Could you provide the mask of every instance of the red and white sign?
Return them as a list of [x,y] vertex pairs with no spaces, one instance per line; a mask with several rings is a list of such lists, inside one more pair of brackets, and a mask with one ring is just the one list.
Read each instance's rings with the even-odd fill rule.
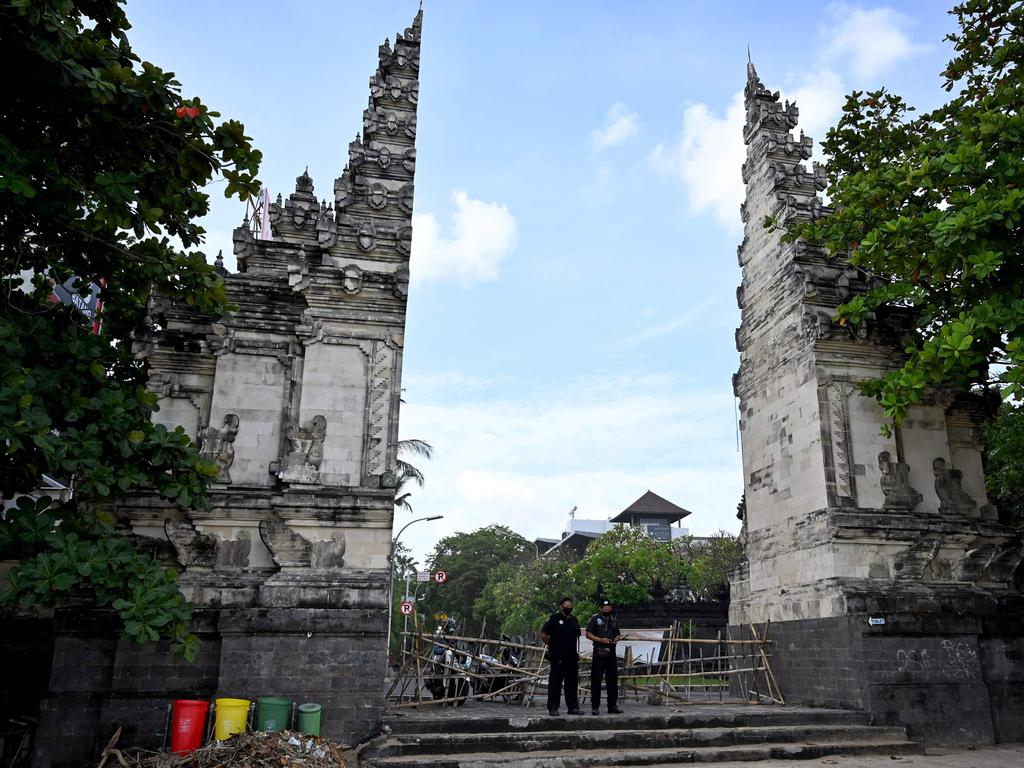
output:
[[400,611],[403,616],[409,616],[413,614],[414,607],[412,603],[408,601],[403,601],[400,607]]
[[438,584],[442,584],[446,583],[449,574],[445,571],[436,571],[433,576],[434,581]]

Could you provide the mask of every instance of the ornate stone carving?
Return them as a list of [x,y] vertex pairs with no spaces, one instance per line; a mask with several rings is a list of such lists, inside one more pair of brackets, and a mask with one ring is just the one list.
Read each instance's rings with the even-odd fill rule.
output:
[[895,578],[916,579],[921,579],[934,560],[940,548],[939,539],[925,536],[920,539],[913,545],[903,552],[896,556],[893,566],[893,574]]
[[842,382],[834,382],[828,386],[828,414],[831,437],[835,494],[837,495],[836,503],[841,505],[855,497],[850,454],[850,444],[848,432],[847,397],[849,386]]
[[388,433],[388,418],[391,392],[390,387],[394,351],[384,343],[378,342],[374,344],[370,362],[369,394],[368,444],[366,455],[365,470],[367,475],[380,475],[386,471],[386,453]]
[[962,489],[962,471],[948,466],[944,458],[939,457],[933,460],[932,466],[935,477],[935,490],[939,500],[939,512],[945,514],[969,514],[977,507],[977,502]]
[[329,248],[335,245],[337,241],[337,223],[331,207],[325,200],[321,208],[321,214],[318,219],[316,228],[318,243],[322,248]]
[[218,467],[216,482],[228,484],[232,482],[230,472],[234,459],[234,442],[239,428],[240,420],[237,414],[229,413],[224,416],[223,426],[219,429],[209,426],[203,429],[199,435],[200,451],[200,456],[208,460],[214,461]]
[[351,294],[356,294],[362,289],[363,273],[362,269],[356,265],[348,265],[343,269],[342,286],[346,293]]
[[970,548],[959,558],[952,563],[952,576],[954,580],[971,582],[984,581],[1007,583],[1012,580],[1024,557],[1024,553],[1019,545],[998,544],[989,542],[979,544]]
[[318,415],[305,425],[289,425],[286,436],[289,442],[289,447],[284,464],[277,474],[281,480],[306,484],[316,484],[320,482],[319,470],[323,457],[323,446],[326,435],[327,420],[324,416]]
[[217,541],[214,537],[200,532],[188,521],[173,520],[167,519],[164,524],[165,533],[175,550],[178,563],[184,567],[211,567],[215,565],[217,556]]
[[376,181],[368,188],[367,201],[369,206],[374,209],[379,210],[387,206],[388,198],[388,189],[382,184]]
[[376,240],[376,230],[373,221],[363,220],[356,223],[357,232],[356,239],[357,244],[360,249],[365,252],[371,251],[374,248]]
[[280,520],[265,520],[260,522],[259,527],[261,539],[270,551],[274,563],[281,567],[302,567],[311,565],[312,549],[312,543],[297,533],[286,523]]
[[394,284],[392,292],[395,298],[407,299],[410,279],[410,273],[408,268],[403,266],[397,269],[394,274]]
[[881,472],[880,485],[885,496],[884,509],[912,510],[923,500],[923,496],[910,485],[909,476],[910,469],[908,463],[901,461],[892,462],[889,451],[881,451],[878,456],[878,464]]
[[280,520],[261,521],[259,529],[261,537],[271,553],[274,563],[281,567],[300,567],[333,568],[343,566],[346,547],[346,540],[342,531],[334,530],[328,540],[310,541],[286,523]]

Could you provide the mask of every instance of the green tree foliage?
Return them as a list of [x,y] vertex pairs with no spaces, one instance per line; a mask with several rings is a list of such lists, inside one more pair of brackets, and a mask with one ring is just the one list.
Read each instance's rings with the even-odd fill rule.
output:
[[[222,120],[196,98],[184,99],[172,74],[134,55],[126,35],[130,25],[118,0],[16,0],[0,5],[0,47],[18,71],[6,78],[0,132],[0,441],[0,495],[9,500],[34,492],[43,473],[66,480],[74,494],[63,502],[21,500],[7,513],[0,542],[4,555],[22,558],[2,599],[26,606],[63,604],[72,598],[115,609],[124,621],[126,636],[141,641],[170,636],[187,657],[195,647],[188,633],[188,608],[167,572],[115,535],[113,518],[100,511],[128,491],[147,486],[182,508],[201,509],[215,467],[201,461],[185,432],[152,424],[157,398],[144,388],[145,368],[132,354],[131,341],[153,330],[146,311],[152,290],[216,316],[230,309],[222,279],[195,247],[203,242],[204,230],[196,221],[210,209],[206,188],[216,177],[225,180],[224,195],[246,197],[258,191],[256,176],[260,159],[238,121]],[[94,334],[91,322],[72,309],[50,301],[52,287],[76,276],[84,298],[91,284],[102,285],[102,333]]]
[[448,582],[441,585],[431,583],[427,589],[424,603],[426,615],[443,612],[459,618],[462,631],[478,631],[483,619],[483,614],[478,614],[474,606],[492,573],[504,564],[519,564],[536,557],[535,545],[504,525],[491,525],[469,533],[457,533],[439,540],[428,559],[434,572],[441,570],[448,572]]
[[638,527],[621,525],[595,539],[578,562],[553,554],[521,564],[506,563],[492,572],[474,606],[476,616],[486,616],[489,624],[511,634],[535,632],[563,595],[574,598],[576,615],[584,619],[597,610],[595,601],[606,597],[621,606],[641,606],[650,602],[655,594],[682,588],[696,600],[720,600],[728,593],[728,574],[742,559],[742,551],[735,537],[723,531],[705,539],[686,538],[668,542],[654,540]]
[[535,633],[549,614],[557,609],[558,601],[565,596],[572,597],[576,603],[576,615],[581,616],[593,606],[580,591],[573,577],[573,562],[567,558],[553,555],[530,560],[522,564],[504,563],[492,572],[474,606],[475,615],[486,618],[489,626],[495,628],[495,632],[487,632],[492,635],[499,631],[510,635]]
[[681,563],[668,544],[653,539],[640,526],[616,525],[612,530],[600,536],[588,546],[581,561],[574,566],[574,578],[581,592],[589,597],[611,599],[616,605],[636,605],[648,602],[656,587],[674,586],[684,579],[680,571]]
[[397,455],[396,470],[398,483],[395,501],[395,506],[409,512],[413,511],[410,499],[412,493],[408,489],[412,486],[423,487],[425,483],[425,476],[421,470],[407,459],[414,457],[418,457],[430,460],[433,455],[433,447],[426,441],[419,439],[399,440],[397,447]]
[[828,134],[822,148],[829,156],[828,189],[835,212],[815,222],[788,222],[788,235],[826,246],[829,254],[846,259],[873,279],[874,289],[838,308],[839,323],[869,323],[872,314],[895,308],[909,313],[914,323],[903,366],[865,387],[897,425],[930,387],[999,384],[1005,397],[1024,395],[1024,229],[1024,80],[1021,65],[1024,60],[1024,4],[1019,0],[967,0],[952,10],[960,29],[947,37],[956,51],[943,75],[945,89],[955,95],[945,104],[920,115],[900,97],[884,89],[850,94],[839,122]]
[[987,458],[986,465],[986,481],[988,494],[999,510],[1001,519],[1024,534],[1024,405],[1003,402],[999,414],[986,427]]

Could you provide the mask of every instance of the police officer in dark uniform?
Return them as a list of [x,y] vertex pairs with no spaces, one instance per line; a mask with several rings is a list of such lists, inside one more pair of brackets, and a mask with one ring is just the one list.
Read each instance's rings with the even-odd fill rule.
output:
[[601,686],[603,677],[607,687],[608,710],[609,714],[618,714],[623,712],[617,706],[617,666],[616,643],[621,637],[618,623],[613,614],[614,607],[610,600],[601,600],[599,604],[599,612],[591,617],[586,628],[586,637],[594,642],[591,672],[591,706],[593,715],[599,714],[601,698]]
[[554,716],[559,714],[559,705],[563,684],[568,715],[582,715],[578,701],[578,643],[581,633],[581,628],[577,619],[572,615],[573,599],[564,596],[559,602],[560,609],[551,615],[541,628],[540,637],[547,647],[550,661],[550,669],[548,685],[548,714]]

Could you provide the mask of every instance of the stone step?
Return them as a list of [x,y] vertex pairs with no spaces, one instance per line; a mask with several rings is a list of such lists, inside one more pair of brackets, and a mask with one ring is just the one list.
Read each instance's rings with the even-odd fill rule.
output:
[[510,732],[566,730],[649,729],[818,724],[867,724],[865,713],[849,710],[771,707],[730,708],[708,707],[709,708],[657,713],[628,711],[622,715],[549,716],[541,710],[525,710],[530,714],[514,715],[474,715],[466,711],[455,713],[450,710],[436,710],[430,713],[391,714],[386,719],[393,734],[414,733],[436,733],[440,727],[447,733]]
[[727,746],[784,743],[865,742],[880,739],[889,742],[905,741],[905,730],[901,728],[881,728],[864,725],[833,725],[802,724],[750,727],[666,729],[602,730],[469,733],[431,733],[395,735],[366,747],[363,752],[364,757],[385,757],[419,755],[453,755],[469,753],[528,753],[571,748],[588,751],[613,747],[617,749],[644,749]]
[[471,753],[456,755],[415,755],[388,757],[360,758],[359,768],[411,768],[421,766],[432,768],[504,768],[509,765],[518,768],[599,768],[614,766],[635,768],[654,765],[665,767],[673,765],[735,761],[749,762],[779,759],[813,759],[834,755],[891,755],[922,754],[920,745],[901,739],[878,738],[869,740],[707,747],[682,747],[653,749],[611,748],[582,751],[575,749],[551,750],[524,755],[518,752],[496,753]]

